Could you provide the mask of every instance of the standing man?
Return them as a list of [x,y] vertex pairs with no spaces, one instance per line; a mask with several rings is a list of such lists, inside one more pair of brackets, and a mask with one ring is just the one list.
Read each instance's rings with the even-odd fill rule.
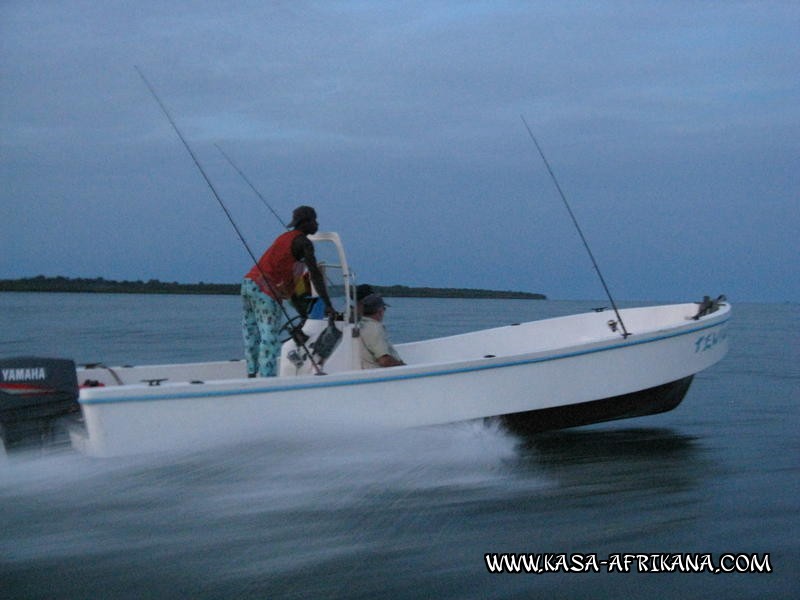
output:
[[281,302],[293,296],[297,284],[306,269],[320,297],[326,306],[326,314],[335,314],[324,280],[316,261],[313,244],[307,236],[318,232],[317,214],[311,206],[300,206],[294,210],[290,230],[278,237],[249,272],[245,276],[241,290],[244,311],[243,320],[243,331],[248,377],[276,375],[280,346],[279,334],[282,320]]
[[379,294],[374,293],[365,297],[362,302],[362,316],[359,322],[361,347],[360,349],[361,365],[363,369],[398,366],[405,364],[387,337],[383,321],[387,305]]

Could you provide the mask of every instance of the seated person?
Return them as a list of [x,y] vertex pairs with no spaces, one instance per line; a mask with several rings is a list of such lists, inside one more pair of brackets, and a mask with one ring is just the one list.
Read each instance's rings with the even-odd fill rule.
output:
[[355,297],[356,303],[355,320],[357,321],[361,318],[362,314],[362,305],[364,298],[374,293],[373,287],[369,284],[361,284],[355,287]]
[[380,295],[374,293],[365,297],[362,302],[362,315],[359,321],[361,348],[360,346],[361,364],[363,369],[398,366],[405,364],[400,358],[398,353],[387,338],[385,328],[382,322],[388,305],[384,301]]

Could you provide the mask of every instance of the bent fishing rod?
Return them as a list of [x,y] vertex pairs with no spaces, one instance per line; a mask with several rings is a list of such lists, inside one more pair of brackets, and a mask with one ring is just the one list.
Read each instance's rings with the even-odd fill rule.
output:
[[[216,189],[191,148],[180,131],[171,115],[139,67],[135,66],[136,70],[159,106],[200,172],[237,234],[243,245],[252,259],[269,290],[277,300],[283,314],[290,324],[291,318],[282,302],[278,300],[279,296],[259,264],[258,260],[248,244]],[[300,339],[294,340],[304,350],[314,368],[317,375],[325,375],[313,357],[312,353],[307,349],[305,342]]]
[[544,153],[532,131],[524,117],[521,115],[522,121],[531,139],[536,147],[557,190],[565,206],[590,258],[595,270],[608,297],[622,330],[622,334],[623,338],[627,338],[630,334],[627,330],[614,300],[587,241],[579,224],[553,171]]

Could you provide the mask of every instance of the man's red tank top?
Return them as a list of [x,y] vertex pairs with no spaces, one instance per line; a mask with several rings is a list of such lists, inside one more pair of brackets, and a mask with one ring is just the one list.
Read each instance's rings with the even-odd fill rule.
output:
[[[296,280],[301,277],[304,269],[303,263],[295,258],[291,250],[292,244],[297,237],[304,234],[299,230],[293,230],[279,236],[258,261],[258,266],[254,266],[245,276],[257,283],[264,293],[278,300],[290,298],[294,291]],[[268,278],[272,289],[263,280],[262,273]]]

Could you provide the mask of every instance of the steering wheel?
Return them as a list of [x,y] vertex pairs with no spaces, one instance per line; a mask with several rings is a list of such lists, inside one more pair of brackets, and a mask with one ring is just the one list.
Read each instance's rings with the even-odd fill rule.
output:
[[284,343],[290,339],[294,339],[293,331],[299,331],[306,319],[300,315],[296,315],[290,318],[279,330],[279,336],[287,335],[285,338],[281,339],[281,343]]

